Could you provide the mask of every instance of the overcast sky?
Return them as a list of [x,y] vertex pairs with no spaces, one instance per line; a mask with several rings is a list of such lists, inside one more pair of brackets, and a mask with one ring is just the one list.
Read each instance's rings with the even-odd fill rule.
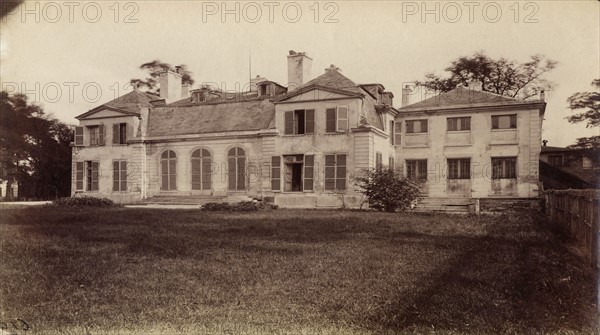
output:
[[[75,116],[129,91],[127,84],[131,78],[145,78],[138,65],[156,59],[173,64],[187,64],[197,82],[217,82],[228,90],[236,90],[236,83],[246,84],[249,78],[248,55],[252,53],[252,76],[258,74],[286,85],[288,50],[303,51],[313,58],[312,77],[320,76],[331,63],[341,68],[343,74],[358,83],[380,83],[396,94],[395,105],[399,107],[401,86],[405,83],[420,79],[429,72],[441,73],[451,60],[482,50],[493,58],[503,57],[523,62],[536,53],[560,62],[558,67],[546,76],[558,86],[546,95],[548,104],[544,123],[543,138],[549,140],[549,145],[562,146],[572,144],[577,137],[597,135],[600,130],[569,124],[564,118],[570,114],[566,100],[573,92],[593,90],[589,83],[599,77],[600,6],[598,1],[572,1],[566,4],[556,1],[518,2],[428,2],[425,9],[419,2],[282,2],[256,3],[230,2],[223,9],[220,2],[201,1],[71,2],[30,2],[20,6],[0,23],[1,61],[0,73],[3,89],[25,91],[47,111],[64,121],[75,125]],[[230,13],[222,17],[225,8]]]

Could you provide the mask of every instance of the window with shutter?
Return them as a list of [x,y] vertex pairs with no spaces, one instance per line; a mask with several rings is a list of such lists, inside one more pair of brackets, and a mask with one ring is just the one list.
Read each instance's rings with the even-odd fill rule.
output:
[[349,107],[341,106],[337,108],[337,131],[340,132],[344,132],[348,131],[349,126],[348,125],[349,118],[348,113],[348,108]]
[[86,162],[87,168],[86,166],[87,172],[87,191],[98,191],[99,187],[99,162],[95,161],[88,161]]
[[395,130],[394,121],[392,120],[390,121],[389,132],[389,136],[390,144],[393,145],[395,144]]
[[326,109],[326,132],[328,133],[332,133],[336,132],[336,109],[334,108],[329,108],[331,109]]
[[281,157],[279,156],[272,156],[271,159],[271,189],[274,191],[280,191],[281,189]]
[[451,132],[454,131],[467,131],[471,130],[470,127],[470,117],[457,117],[455,118],[447,118],[447,131]]
[[84,189],[84,162],[76,162],[76,190],[79,191],[83,191]]
[[76,127],[75,128],[75,145],[78,146],[83,146],[84,144],[84,127],[78,126]]
[[406,160],[406,174],[407,178],[411,179],[422,180],[426,180],[428,176],[427,169],[427,160]]
[[305,113],[305,133],[308,134],[312,134],[314,133],[315,119],[315,110],[313,109],[311,110],[306,110]]
[[382,162],[382,154],[380,152],[376,152],[376,154],[375,159],[376,157],[375,165],[376,169],[381,169],[383,165]]
[[395,125],[395,135],[394,144],[398,146],[400,146],[402,142],[401,141],[401,137],[402,129],[401,131],[402,122],[396,122]]
[[105,134],[104,125],[102,124],[101,123],[98,127],[98,131],[99,135],[98,139],[98,145],[102,146],[105,145]]
[[286,111],[284,114],[284,134],[288,135],[293,134],[294,134],[294,112],[292,111]]
[[112,129],[112,144],[121,144],[120,139],[120,124],[118,123],[114,123]]
[[304,158],[304,182],[303,189],[306,191],[313,191],[314,187],[314,155],[305,155]]

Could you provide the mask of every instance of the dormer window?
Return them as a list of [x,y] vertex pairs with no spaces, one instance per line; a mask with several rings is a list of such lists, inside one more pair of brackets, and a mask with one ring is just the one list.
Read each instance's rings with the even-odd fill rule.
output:
[[196,102],[197,103],[206,101],[206,92],[204,91],[196,91],[192,93],[192,102]]
[[270,93],[270,85],[267,83],[259,85],[259,94],[260,96],[269,95]]

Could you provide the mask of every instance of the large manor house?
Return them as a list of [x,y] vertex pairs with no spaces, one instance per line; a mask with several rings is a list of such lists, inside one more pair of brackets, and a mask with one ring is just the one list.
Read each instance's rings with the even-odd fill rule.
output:
[[160,75],[160,96],[136,90],[79,115],[72,151],[72,192],[74,196],[106,197],[122,203],[176,201],[233,201],[256,199],[271,201],[283,207],[359,207],[365,204],[365,197],[357,190],[354,179],[366,169],[377,168],[394,169],[421,185],[425,201],[442,206],[505,203],[536,198],[539,191],[538,163],[540,154],[541,132],[546,103],[544,99],[523,101],[482,91],[478,82],[410,104],[409,88],[403,88],[401,108],[393,107],[394,94],[378,83],[358,84],[343,75],[341,70],[333,65],[317,76],[312,76],[312,60],[306,53],[290,51],[287,60],[287,86],[259,77],[252,79],[247,92],[225,92],[205,87],[194,89],[182,84],[182,75],[169,70]]

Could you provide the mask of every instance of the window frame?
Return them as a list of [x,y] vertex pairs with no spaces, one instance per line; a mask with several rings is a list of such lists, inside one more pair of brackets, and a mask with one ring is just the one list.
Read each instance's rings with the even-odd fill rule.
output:
[[[128,189],[127,184],[127,160],[119,159],[115,159],[117,160],[113,160],[113,185],[112,192],[127,192]],[[115,170],[115,164],[119,167]],[[118,187],[115,189],[115,185]]]
[[[330,108],[325,108],[325,134],[337,134],[348,133],[350,129],[349,124],[350,112],[349,107],[345,105],[337,106]],[[327,114],[332,110],[334,110],[334,117],[335,123],[334,130],[328,129],[328,123]],[[346,118],[340,118],[340,109],[345,109],[346,114]],[[344,129],[340,129],[341,122],[345,122]]]
[[[426,134],[429,132],[429,128],[428,123],[429,123],[429,119],[412,119],[410,120],[405,120],[405,132],[407,135],[411,135]],[[416,122],[420,122],[420,127],[419,132],[415,132],[414,129],[414,123]],[[411,126],[409,128],[409,124],[410,122]],[[423,131],[423,128],[425,128],[425,131]],[[422,126],[425,125],[425,127]]]
[[[284,114],[284,136],[315,135],[315,109],[295,109],[297,110],[285,111]],[[287,121],[288,115],[291,115],[291,132],[292,133],[288,132]],[[300,126],[299,119],[300,119],[299,114],[302,113],[303,124],[302,125],[303,132],[299,133]],[[312,114],[312,118],[306,117],[310,114]],[[310,131],[307,129],[311,129]]]
[[[517,179],[517,156],[503,156],[501,157],[491,157],[492,175],[492,180],[511,179]],[[497,173],[498,169],[497,168],[499,162],[501,166],[500,169],[500,174]],[[512,163],[512,167],[509,166],[509,163]]]
[[[518,118],[516,113],[512,114],[491,115],[491,129],[499,131],[514,130],[518,129]],[[500,118],[502,117],[509,117],[509,127],[507,128],[500,128]],[[498,121],[493,121],[496,120]],[[514,123],[514,128],[513,126]]]
[[428,159],[405,159],[406,169],[406,178],[416,180],[424,181],[428,179]]
[[[471,158],[447,158],[447,180],[470,180],[472,176]],[[453,173],[451,171],[451,162],[454,164],[456,161],[456,176],[453,176]],[[465,163],[468,163],[468,167],[466,175],[465,174]]]
[[[177,175],[178,156],[176,152],[172,149],[167,149],[161,152],[159,161],[160,167],[160,192],[172,192],[177,191],[177,179],[178,173]],[[166,158],[162,156],[168,152],[172,152],[174,155],[174,157],[170,157],[168,154]],[[165,173],[163,163],[165,160],[167,163],[167,173]],[[174,161],[174,173],[171,173],[171,161]],[[171,176],[174,176],[174,187],[171,187]],[[166,174],[167,178],[167,184],[165,187],[163,178]]]
[[[447,117],[446,127],[446,131],[450,133],[463,132],[470,132],[471,130],[471,117],[469,116],[464,116],[460,117]],[[450,127],[452,123],[453,127]],[[452,128],[457,128],[455,129],[450,129]],[[467,129],[462,129],[464,128],[469,128]],[[468,120],[469,121],[464,121],[464,120]]]
[[[348,153],[330,153],[324,155],[325,163],[324,188],[325,192],[347,191],[348,189],[347,185],[348,181]],[[328,165],[328,155],[329,157],[334,156],[334,165]],[[339,178],[340,169],[343,169],[345,172],[343,178]],[[328,169],[333,169],[333,177],[328,177]],[[339,164],[340,157],[344,157],[343,161],[345,161],[343,165]],[[333,187],[328,187],[328,182],[331,182],[333,179]],[[340,180],[344,183],[340,185]]]
[[[100,169],[100,161],[93,161],[85,161],[85,172],[84,176],[85,184],[85,191],[90,192],[99,192],[99,181],[100,177],[99,173]],[[96,170],[94,172],[94,165],[96,166]],[[94,180],[94,175],[96,177]],[[95,188],[94,186],[95,183]]]

